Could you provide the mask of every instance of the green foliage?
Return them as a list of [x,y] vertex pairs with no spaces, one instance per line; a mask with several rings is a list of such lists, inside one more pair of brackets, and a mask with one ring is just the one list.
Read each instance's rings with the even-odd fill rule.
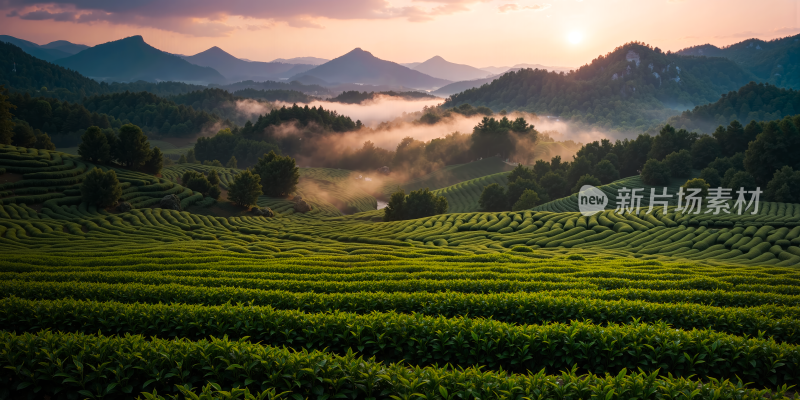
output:
[[[670,118],[669,123],[675,126],[680,126],[690,130],[699,130],[705,132],[711,132],[719,125],[724,125],[735,122],[741,127],[740,121],[745,124],[779,119],[800,113],[800,92],[771,85],[767,83],[760,83],[750,82],[737,90],[722,94],[721,98],[712,103],[697,106],[688,111],[684,111],[681,115]],[[742,147],[739,143],[733,153],[746,150],[748,142],[744,142]],[[795,86],[796,90],[800,86]]]
[[708,167],[701,170],[699,177],[701,179],[708,183],[709,186],[714,188],[721,187],[722,182],[722,178],[720,176],[718,171],[714,168]]
[[773,176],[775,171],[787,165],[795,169],[800,169],[800,162],[794,149],[800,148],[800,129],[796,126],[800,124],[800,115],[797,115],[796,122],[789,118],[778,121],[772,121],[766,124],[763,130],[749,146],[745,154],[744,164],[746,169],[760,186],[765,186]]
[[216,160],[206,160],[201,164],[205,165],[219,167],[223,167],[223,166],[220,161],[215,159]]
[[686,178],[691,175],[692,161],[692,155],[688,150],[684,149],[677,152],[673,152],[666,156],[664,162],[669,169],[671,177],[682,178]]
[[800,203],[800,171],[794,171],[790,166],[785,166],[776,172],[769,182],[764,193],[766,200],[771,201],[789,203]]
[[448,207],[448,201],[442,196],[438,196],[433,193],[428,188],[412,191],[406,196],[403,190],[396,192],[391,195],[387,206],[384,210],[383,221],[395,221],[422,218],[447,213]]
[[479,201],[480,208],[484,211],[500,211],[507,210],[509,203],[506,191],[503,187],[495,183],[485,186],[482,192]]
[[106,172],[98,168],[93,168],[85,177],[80,187],[80,191],[82,199],[85,203],[102,208],[110,207],[116,204],[118,200],[122,195],[122,189],[116,174],[112,169]]
[[665,125],[653,139],[651,148],[647,158],[652,158],[658,160],[664,160],[666,156],[674,152],[679,152],[685,149],[690,149],[699,136],[695,133],[691,133],[683,129],[677,130],[673,127],[669,125]]
[[384,215],[383,220],[386,222],[393,221],[397,221],[405,219],[405,200],[406,196],[403,190],[392,193],[390,197],[386,207],[384,209]]
[[708,195],[709,184],[704,180],[700,178],[695,178],[693,179],[687,180],[685,184],[681,186],[684,190],[685,193],[689,193],[686,189],[694,188],[692,189],[701,189],[699,196],[705,199]]
[[160,174],[162,169],[164,165],[164,159],[163,154],[158,147],[154,147],[150,153],[148,158],[143,165],[142,170],[147,173],[152,175],[156,175]]
[[218,186],[214,185],[215,186],[211,186],[207,193],[207,196],[216,200],[218,200],[221,194],[221,190]]
[[283,197],[287,196],[295,191],[299,178],[299,170],[296,166],[295,160],[288,156],[281,156],[272,151],[264,155],[253,168],[254,173],[260,176],[262,189],[264,194],[273,197]]
[[[662,392],[691,392],[702,398],[713,397],[724,400],[761,398],[769,392],[773,398],[786,398],[787,387],[772,391],[747,389],[729,381],[714,380],[707,383],[684,378],[662,377],[655,373],[630,373],[626,370],[606,375],[580,374],[576,368],[568,368],[557,376],[547,376],[545,370],[520,375],[489,371],[473,367],[458,369],[436,367],[410,368],[404,363],[392,364],[375,362],[349,352],[339,355],[314,351],[297,351],[222,338],[197,341],[153,339],[148,341],[142,336],[124,337],[45,332],[34,335],[2,332],[1,340],[9,345],[8,349],[22,365],[39,365],[47,362],[47,355],[57,354],[66,359],[81,360],[76,363],[64,363],[57,381],[40,368],[29,374],[17,370],[18,365],[4,360],[3,374],[15,394],[80,392],[87,396],[120,396],[139,388],[147,387],[146,399],[161,399],[160,394],[181,393],[187,399],[239,398],[253,392],[246,399],[280,399],[288,393],[303,398],[321,395],[333,397],[354,398],[362,395],[381,400],[424,393],[430,398],[500,398],[497,393],[512,397],[573,398],[605,398],[609,387],[641,399]],[[224,365],[242,365],[248,368],[220,368],[220,362]],[[123,368],[127,373],[118,378],[114,368]],[[208,383],[207,371],[214,371],[214,382]],[[196,386],[205,393],[193,394],[189,388]],[[94,367],[88,380],[84,366]],[[327,380],[338,384],[316,385]],[[223,387],[233,390],[222,392]]]
[[143,166],[150,156],[151,152],[149,142],[146,137],[138,126],[130,124],[126,124],[121,127],[119,131],[119,141],[116,150],[116,158],[121,164],[135,169]]
[[270,152],[275,152],[280,154],[280,150],[276,144],[267,142],[262,140],[250,140],[241,135],[234,134],[228,129],[219,131],[214,137],[203,137],[199,138],[193,150],[193,152],[199,160],[205,161],[225,159],[229,159],[233,158],[237,160],[237,166],[241,163],[243,167],[255,165],[260,157]]
[[447,200],[441,196],[437,196],[426,188],[410,192],[405,198],[405,203],[403,207],[404,211],[405,219],[414,219],[447,213],[448,205]]
[[589,174],[585,174],[579,178],[575,185],[570,192],[574,193],[578,193],[583,186],[588,185],[594,186],[596,187],[601,185],[603,183],[599,179]]
[[188,163],[192,163],[193,164],[198,163],[198,161],[195,155],[195,151],[194,149],[190,149],[187,151],[186,158]]
[[[754,177],[750,173],[743,171],[739,171],[737,172],[732,169],[727,171],[723,180],[723,186],[737,190],[740,188],[744,188],[746,190],[755,190],[758,186],[758,184]],[[729,173],[734,172],[731,174]]]
[[691,148],[692,168],[698,169],[702,169],[717,158],[721,156],[721,151],[719,143],[716,138],[706,135],[701,135],[694,143]]
[[560,173],[551,171],[545,174],[540,180],[540,185],[547,194],[550,199],[556,199],[562,197],[569,189],[567,182]]
[[[682,57],[675,54],[665,54],[641,43],[628,43],[568,74],[529,69],[509,72],[488,84],[453,95],[443,105],[448,108],[469,104],[489,107],[495,110],[503,109],[533,112],[542,115],[556,115],[571,122],[598,125],[605,128],[648,128],[675,114],[669,107],[676,104],[690,106],[716,101],[722,93],[738,89],[754,77],[732,61],[720,58],[708,58]],[[626,59],[629,52],[637,53],[640,62],[631,62]],[[664,153],[662,157],[676,150],[672,149]]]
[[234,168],[232,169],[238,168],[238,161],[236,157],[235,156],[231,156],[231,157],[228,161],[225,166],[228,168]]
[[184,164],[188,162],[187,158],[185,154],[182,154],[179,159],[177,163],[178,164]]
[[593,170],[592,175],[596,176],[602,184],[607,184],[619,179],[619,172],[612,162],[608,159],[604,159],[595,165]]
[[233,183],[229,186],[228,193],[228,199],[236,205],[244,207],[249,207],[256,204],[258,197],[262,192],[261,181],[262,181],[260,176],[248,170],[246,170],[235,176]]
[[216,186],[220,184],[220,179],[218,174],[216,170],[211,170],[208,175],[208,180],[210,184]]
[[16,108],[16,106],[8,101],[8,97],[6,94],[8,91],[4,85],[0,85],[0,144],[10,145],[14,134],[13,131],[14,126],[12,110]]
[[542,203],[536,191],[530,189],[526,189],[519,198],[512,206],[512,211],[520,211],[530,209]]
[[641,175],[643,182],[650,185],[667,185],[671,176],[671,172],[669,166],[666,162],[658,161],[654,159],[649,159],[642,168]]
[[538,132],[522,118],[518,118],[513,121],[504,116],[502,119],[497,120],[490,117],[484,117],[482,121],[474,127],[471,139],[471,153],[477,157],[489,157],[498,155],[505,159],[516,150],[515,144],[519,137],[523,137],[527,140],[535,142],[538,135]]

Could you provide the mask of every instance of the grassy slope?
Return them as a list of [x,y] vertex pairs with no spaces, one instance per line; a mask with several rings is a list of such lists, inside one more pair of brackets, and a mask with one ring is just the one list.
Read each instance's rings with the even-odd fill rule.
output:
[[[659,370],[661,390],[672,390],[681,383],[690,390],[712,387],[711,379],[746,379],[760,388],[797,383],[800,307],[800,204],[763,203],[758,215],[684,215],[675,211],[620,216],[607,211],[588,218],[574,212],[454,213],[407,221],[380,223],[380,210],[345,216],[323,211],[272,218],[245,216],[221,217],[142,206],[126,213],[107,213],[64,194],[82,179],[76,161],[60,153],[1,147],[0,198],[0,320],[7,332],[33,333],[46,329],[60,334],[38,333],[44,340],[28,345],[37,335],[13,338],[6,332],[0,339],[5,352],[0,373],[14,395],[23,395],[29,379],[46,394],[55,385],[69,393],[82,388],[41,368],[30,374],[12,372],[24,357],[37,356],[37,364],[49,365],[44,356],[74,357],[102,371],[93,379],[107,389],[118,365],[102,357],[127,355],[129,345],[112,345],[107,351],[80,344],[68,332],[85,332],[89,341],[107,332],[145,335],[121,340],[143,342],[129,358],[145,364],[170,356],[162,367],[135,369],[134,393],[155,388],[165,394],[175,383],[161,380],[144,389],[143,383],[175,365],[176,357],[186,357],[185,341],[165,343],[156,353],[141,350],[158,337],[197,340],[211,335],[233,339],[197,349],[185,373],[201,377],[208,372],[197,361],[209,354],[217,368],[233,355],[261,376],[278,377],[302,397],[313,393],[295,384],[285,368],[305,366],[304,378],[324,364],[308,352],[252,364],[248,357],[277,345],[361,356],[385,363],[401,358],[412,365],[481,366],[474,379],[497,375],[504,383],[529,369],[554,374],[577,365],[577,373],[616,377],[604,387],[620,388],[623,369]],[[119,170],[135,197],[168,186],[182,194],[187,191],[171,181]],[[311,169],[302,171],[306,179],[343,186],[353,180],[346,171]],[[511,389],[521,397],[535,396],[538,386],[558,389],[558,385],[538,381]],[[356,361],[347,370],[361,378],[379,370],[370,361]],[[59,169],[70,177],[42,179],[40,173]],[[703,380],[704,384],[667,378],[667,373]],[[451,394],[462,389],[460,381],[448,380]],[[319,373],[328,379],[342,364],[330,363],[336,367]],[[61,346],[67,342],[75,344],[45,351],[38,346]],[[419,370],[402,365],[399,374]],[[508,364],[508,357],[522,360],[520,365]],[[586,385],[585,374],[574,383]],[[482,380],[468,387],[487,386]],[[435,371],[438,380],[447,371]]]
[[489,157],[481,160],[465,164],[451,165],[414,180],[400,185],[407,193],[413,190],[427,188],[434,190],[443,188],[454,185],[458,183],[485,176],[512,170],[516,166],[505,163],[498,157]]

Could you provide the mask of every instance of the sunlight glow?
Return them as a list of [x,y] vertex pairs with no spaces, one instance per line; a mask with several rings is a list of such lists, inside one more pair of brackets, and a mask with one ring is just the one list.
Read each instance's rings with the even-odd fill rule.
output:
[[577,32],[572,32],[568,34],[567,39],[569,42],[573,44],[577,44],[581,42],[583,38],[583,35],[579,32],[575,31]]

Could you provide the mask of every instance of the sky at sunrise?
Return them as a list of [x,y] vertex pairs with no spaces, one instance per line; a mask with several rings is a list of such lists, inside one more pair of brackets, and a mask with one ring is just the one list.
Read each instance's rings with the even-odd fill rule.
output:
[[227,0],[129,0],[125,1],[83,0],[38,2],[34,0],[0,0],[0,33],[43,44],[56,40],[65,40],[90,46],[140,34],[150,44],[167,52],[191,55],[217,45],[237,57],[260,61],[306,56],[335,58],[359,46],[378,57],[397,62],[420,62],[438,54],[449,61],[481,67],[530,63],[576,67],[629,41],[641,41],[668,51],[709,42],[722,47],[753,37],[768,40],[800,33],[800,0],[403,0]]

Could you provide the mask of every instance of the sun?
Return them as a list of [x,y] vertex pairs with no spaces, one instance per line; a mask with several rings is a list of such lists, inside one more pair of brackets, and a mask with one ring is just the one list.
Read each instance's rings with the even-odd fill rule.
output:
[[583,38],[583,36],[580,32],[574,31],[576,32],[572,32],[567,35],[567,40],[572,44],[577,44],[581,42]]

